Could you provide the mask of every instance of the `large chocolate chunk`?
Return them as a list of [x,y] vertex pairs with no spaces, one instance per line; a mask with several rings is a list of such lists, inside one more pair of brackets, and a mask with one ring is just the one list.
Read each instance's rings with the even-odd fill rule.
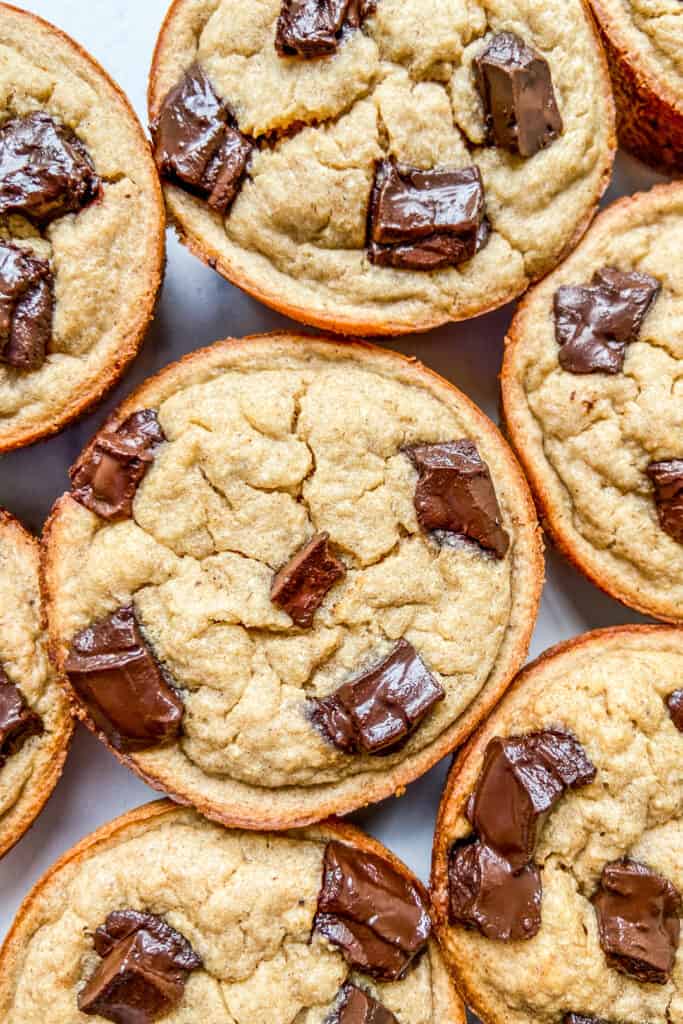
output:
[[30,709],[22,693],[16,685],[11,682],[0,666],[0,768],[4,765],[7,759],[18,752],[30,737],[42,734],[44,725],[39,715]]
[[19,213],[41,225],[45,225],[66,214],[79,211],[99,194],[100,183],[84,145],[70,129],[56,123],[48,114],[36,112],[4,122],[0,130],[0,214]]
[[678,542],[683,544],[683,458],[649,463],[647,473],[653,483],[655,491],[655,499],[661,528]]
[[333,840],[326,846],[322,887],[319,896],[314,928],[331,943],[339,948],[353,968],[382,980],[392,981],[402,978],[424,949],[431,932],[431,922],[428,910],[417,887],[383,858]]
[[358,28],[376,9],[377,0],[283,0],[276,28],[275,47],[280,56],[297,56],[308,59],[328,55],[336,51],[341,40],[344,27]]
[[155,158],[161,175],[189,191],[207,199],[210,208],[222,214],[228,212],[242,185],[254,147],[254,143],[239,131],[226,103],[218,98],[208,77],[199,65],[195,64],[185,74],[182,80],[165,97],[158,117],[151,125]]
[[94,935],[95,950],[103,959],[78,996],[78,1009],[85,1014],[99,1016],[119,1024],[150,1024],[176,1007],[182,999],[188,974],[202,966],[202,960],[193,950],[186,938],[156,916],[131,910],[124,910],[111,913]]
[[614,268],[606,267],[594,273],[591,285],[572,285],[560,287],[554,297],[555,336],[560,347],[559,362],[563,369],[575,374],[587,374],[597,372],[616,374],[623,369],[626,345],[637,340],[645,317],[661,288],[661,283],[649,275],[635,272],[622,272]]
[[0,361],[20,370],[36,370],[44,363],[47,353],[47,348],[52,336],[53,298],[53,276],[49,263],[32,255],[15,245],[0,241]]
[[329,551],[329,534],[321,533],[314,536],[275,576],[271,589],[271,600],[285,610],[296,624],[303,628],[309,628],[312,624],[315,612],[320,606],[329,590],[346,572],[345,566]]
[[351,983],[347,983],[343,987],[339,995],[337,1004],[332,1012],[326,1019],[324,1024],[397,1024],[397,1019],[386,1007],[375,999],[371,994]]
[[170,685],[141,632],[132,606],[127,606],[80,632],[74,638],[65,666],[70,682],[86,706],[96,726],[104,733],[115,748],[124,751],[142,750],[171,740],[179,734],[184,710],[183,702],[174,688]]
[[683,689],[679,689],[671,694],[667,699],[666,703],[674,725],[683,733]]
[[401,639],[388,657],[355,680],[343,685],[330,697],[314,702],[313,721],[336,746],[347,753],[386,753],[400,745],[416,730],[425,717],[445,695],[440,683],[431,674],[411,644]]
[[155,410],[147,409],[132,414],[115,430],[103,431],[70,471],[73,498],[106,520],[117,520],[131,517],[134,499],[138,488],[154,459],[158,447],[165,441]]
[[475,541],[482,547],[493,552],[499,558],[504,558],[509,546],[509,535],[502,526],[500,508],[487,465],[481,460],[476,445],[468,439],[440,444],[416,445],[405,449],[419,473],[414,499],[418,520],[424,531],[441,531],[462,535]]
[[626,858],[607,864],[603,870],[600,885],[593,899],[597,917],[601,945],[610,966],[643,982],[664,984],[670,979],[680,939],[681,896],[672,883],[643,864]]
[[444,168],[426,171],[400,164],[386,158],[378,163],[370,201],[368,220],[368,255],[372,263],[382,266],[423,271],[435,270],[471,259],[483,246],[488,239],[489,227],[485,217],[484,189],[480,173],[476,165],[463,169]]
[[475,61],[475,79],[484,105],[489,139],[497,145],[525,157],[533,156],[556,140],[563,130],[563,122],[556,102],[549,65],[545,59],[514,33],[502,32],[493,37],[486,48]]
[[608,1024],[608,1022],[602,1018],[598,1018],[581,1014],[571,1013],[567,1013],[563,1019],[563,1024]]

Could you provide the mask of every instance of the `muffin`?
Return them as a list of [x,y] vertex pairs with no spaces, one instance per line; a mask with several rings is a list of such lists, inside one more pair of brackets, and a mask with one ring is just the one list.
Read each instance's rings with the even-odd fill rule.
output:
[[72,491],[57,502],[45,532],[44,573],[53,655],[69,680],[78,715],[144,780],[227,825],[284,828],[343,813],[394,794],[461,742],[499,697],[523,662],[534,623],[543,571],[539,531],[524,478],[493,424],[463,395],[414,360],[360,343],[303,338],[285,334],[218,343],[166,369],[126,399],[71,470]]
[[4,855],[25,833],[42,809],[61,775],[72,732],[72,724],[67,697],[57,680],[48,660],[39,589],[39,548],[37,543],[9,513],[0,510],[0,856]]
[[42,878],[22,906],[0,955],[0,1009],[7,1024],[74,1024],[92,1015],[121,1024],[147,1024],[159,1020],[233,1024],[241,1021],[304,1020],[313,1024],[395,1024],[397,1017],[406,1024],[465,1024],[464,1010],[451,986],[431,926],[428,894],[388,850],[352,826],[330,823],[286,836],[228,831],[164,800],[129,813],[90,836],[69,852]]
[[508,335],[502,373],[503,406],[508,433],[530,480],[544,524],[562,552],[599,587],[631,607],[673,623],[683,621],[683,358],[683,270],[679,259],[683,240],[683,184],[673,184],[619,201],[600,216],[578,249],[556,271],[529,293],[518,308]]
[[486,1024],[670,1024],[683,1018],[683,950],[680,945],[683,881],[683,715],[681,709],[683,670],[683,631],[663,626],[633,627],[599,630],[552,649],[522,672],[509,693],[454,763],[440,809],[434,850],[433,891],[442,948],[460,991]]
[[509,301],[550,270],[583,233],[609,178],[615,145],[612,100],[607,69],[592,21],[581,0],[462,3],[458,0],[272,0],[242,3],[232,0],[174,0],[162,28],[150,73],[149,108],[155,155],[163,179],[168,213],[182,241],[205,262],[259,300],[305,323],[352,334],[401,334],[475,316]]
[[152,315],[162,275],[164,247],[163,201],[153,161],[142,129],[126,98],[98,64],[68,37],[40,18],[2,3],[0,7],[0,43],[4,52],[0,80],[0,452],[25,445],[57,431],[92,405],[115,383],[138,350]]

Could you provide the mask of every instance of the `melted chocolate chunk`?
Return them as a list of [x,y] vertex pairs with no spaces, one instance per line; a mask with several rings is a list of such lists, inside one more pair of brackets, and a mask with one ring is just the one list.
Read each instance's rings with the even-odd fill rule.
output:
[[116,749],[124,751],[142,750],[172,740],[179,734],[184,710],[183,702],[174,688],[170,685],[141,632],[132,606],[127,606],[80,632],[74,638],[65,666],[70,682],[86,706],[96,726],[105,734]]
[[596,1018],[596,1017],[573,1013],[567,1013],[563,1019],[563,1024],[608,1024],[608,1022],[602,1018]]
[[341,990],[337,1004],[333,1011],[326,1019],[324,1024],[397,1024],[397,1019],[387,1008],[375,999],[371,994],[351,983],[347,983]]
[[281,12],[277,22],[275,47],[280,56],[296,56],[308,59],[332,54],[337,50],[345,27],[358,28],[376,9],[377,0],[282,0]]
[[314,536],[275,576],[271,589],[271,600],[285,610],[295,624],[303,628],[308,628],[312,625],[315,612],[321,605],[327,593],[335,583],[346,574],[345,566],[329,551],[329,534],[321,533]]
[[424,171],[386,159],[378,163],[370,201],[368,221],[368,252],[371,263],[382,266],[423,271],[428,271],[459,264],[472,258],[488,240],[489,226],[485,218],[484,190],[480,173],[476,165],[460,170],[446,168]]
[[389,656],[355,680],[343,685],[330,697],[315,701],[312,717],[314,722],[334,745],[347,753],[386,753],[403,744],[445,694],[440,684],[431,674],[411,644],[401,639]]
[[11,682],[0,666],[0,768],[6,763],[7,759],[17,753],[28,739],[43,733],[43,724],[39,715],[31,710],[19,688]]
[[683,458],[650,463],[647,469],[647,473],[653,483],[655,491],[655,499],[661,528],[678,542],[683,544]]
[[431,932],[430,915],[419,890],[387,861],[371,853],[363,852],[333,840],[326,846],[322,887],[319,896],[314,928],[331,943],[339,948],[352,967],[381,980],[391,981],[401,979],[425,948]]
[[556,140],[563,130],[563,122],[556,102],[549,65],[545,59],[514,33],[503,32],[494,36],[484,51],[475,61],[475,79],[484,105],[489,139],[497,145],[525,157],[533,156]]
[[17,246],[0,241],[0,361],[20,370],[36,370],[44,363],[47,353],[47,348],[52,336],[52,322],[54,301],[53,292],[53,276],[49,263],[30,254]]
[[176,1007],[182,1000],[188,973],[203,966],[202,961],[185,938],[157,916],[132,910],[124,910],[111,913],[94,935],[95,950],[104,959],[78,995],[78,1009],[85,1014],[100,1016],[117,1024],[150,1024]]
[[586,374],[597,372],[616,374],[623,369],[626,345],[637,340],[645,317],[660,291],[661,283],[649,275],[635,272],[622,272],[609,266],[595,272],[591,285],[560,286],[554,298],[555,336],[560,347],[559,361],[564,370],[576,374]]
[[151,125],[155,157],[161,176],[206,199],[210,208],[221,214],[227,213],[242,186],[254,147],[254,143],[239,131],[226,103],[218,98],[208,77],[199,65],[195,64],[186,73],[182,80],[165,97],[158,117]]
[[673,722],[676,727],[679,731],[683,732],[683,688],[672,693],[667,699],[666,703]]
[[166,440],[154,410],[146,409],[132,414],[116,430],[103,431],[70,471],[73,499],[107,520],[125,519],[132,516],[133,502],[139,485],[153,462],[157,449]]
[[500,508],[487,465],[481,459],[475,444],[468,440],[428,445],[417,445],[404,449],[418,470],[419,476],[415,491],[414,502],[420,526],[426,531],[442,531],[459,534],[471,539],[500,558],[504,558],[509,546],[509,536],[502,526]]
[[606,865],[603,870],[600,885],[593,899],[597,917],[601,945],[610,966],[642,982],[664,984],[670,979],[680,939],[681,896],[671,882],[638,862],[625,858]]

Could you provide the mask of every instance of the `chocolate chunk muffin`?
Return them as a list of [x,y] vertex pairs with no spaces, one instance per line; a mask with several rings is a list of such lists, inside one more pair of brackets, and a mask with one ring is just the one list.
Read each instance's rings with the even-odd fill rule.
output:
[[508,432],[527,473],[545,526],[562,552],[607,593],[643,612],[675,623],[683,621],[683,391],[683,273],[679,256],[683,239],[683,185],[671,184],[618,202],[600,216],[574,254],[556,271],[529,293],[518,309],[508,335],[502,375],[503,405]]
[[66,35],[34,15],[0,3],[0,40],[4,56],[0,85],[0,452],[28,444],[60,429],[94,403],[111,387],[137,352],[150,321],[161,280],[164,248],[163,202],[154,165],[142,129],[126,98],[99,65]]
[[433,868],[433,895],[442,947],[461,993],[486,1024],[666,1024],[683,1019],[683,950],[680,933],[683,910],[683,779],[680,768],[683,751],[683,721],[676,719],[673,696],[683,677],[683,631],[664,626],[634,626],[597,631],[555,647],[522,672],[505,698],[455,761],[443,798],[436,832]]
[[243,3],[236,0],[174,0],[161,30],[150,77],[149,110],[155,155],[164,184],[168,214],[182,241],[211,267],[261,301],[306,323],[352,334],[400,334],[478,315],[510,300],[551,269],[584,232],[609,177],[614,149],[613,105],[605,61],[591,20],[580,0],[491,4],[451,0],[270,0]]
[[39,548],[37,543],[9,513],[0,510],[0,856],[4,855],[23,835],[43,808],[61,774],[72,732],[69,702],[48,661],[39,590]]
[[228,831],[164,800],[126,814],[81,842],[49,871],[24,902],[0,955],[0,1011],[8,1024],[63,1024],[88,1017],[130,1024],[167,1020],[224,1024],[250,1020],[295,1020],[362,1024],[465,1024],[464,1010],[451,985],[431,929],[429,899],[421,885],[387,849],[352,826],[332,823],[283,836]]
[[536,614],[543,569],[537,521],[523,476],[497,430],[461,393],[413,360],[359,343],[276,335],[215,344],[168,368],[132,395],[93,440],[71,471],[72,490],[56,504],[45,534],[45,580],[54,655],[69,679],[79,717],[145,780],[228,825],[283,828],[351,810],[395,793],[462,741],[499,697],[523,662]]

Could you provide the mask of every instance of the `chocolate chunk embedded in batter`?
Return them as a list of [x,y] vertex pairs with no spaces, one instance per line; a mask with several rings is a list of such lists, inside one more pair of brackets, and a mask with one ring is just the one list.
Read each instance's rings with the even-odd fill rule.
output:
[[358,28],[363,21],[375,11],[377,0],[283,0],[276,28],[275,47],[280,56],[296,56],[308,59],[332,54],[338,49],[344,27]]
[[567,1013],[563,1019],[563,1024],[608,1024],[608,1022],[602,1018],[598,1018],[581,1014],[571,1013]]
[[43,724],[39,715],[31,710],[25,698],[19,688],[9,680],[4,670],[0,667],[0,768],[4,765],[8,758],[19,752],[28,739],[43,733]]
[[326,1019],[324,1024],[397,1024],[397,1019],[388,1009],[374,998],[371,994],[351,983],[347,983],[341,990],[336,1007]]
[[308,628],[312,625],[315,612],[320,606],[329,590],[346,572],[345,566],[329,551],[329,534],[321,533],[314,536],[275,576],[271,589],[271,600],[284,609],[298,627]]
[[104,733],[115,748],[124,751],[142,750],[172,740],[179,734],[184,710],[183,702],[175,689],[170,686],[141,632],[132,606],[125,606],[74,636],[65,666],[70,682],[85,705],[96,726]]
[[683,458],[673,460],[653,462],[647,467],[647,474],[654,484],[655,498],[661,528],[678,542],[683,544]]
[[362,851],[333,840],[326,846],[323,879],[313,928],[340,950],[352,967],[381,980],[391,981],[401,979],[425,948],[431,931],[431,921],[427,907],[418,888],[387,861],[374,854]]
[[672,720],[679,731],[683,732],[683,689],[679,689],[671,694],[666,701]]
[[54,279],[49,263],[12,244],[0,242],[0,362],[21,370],[36,370],[44,363],[52,333],[53,308],[54,304],[53,287]]

